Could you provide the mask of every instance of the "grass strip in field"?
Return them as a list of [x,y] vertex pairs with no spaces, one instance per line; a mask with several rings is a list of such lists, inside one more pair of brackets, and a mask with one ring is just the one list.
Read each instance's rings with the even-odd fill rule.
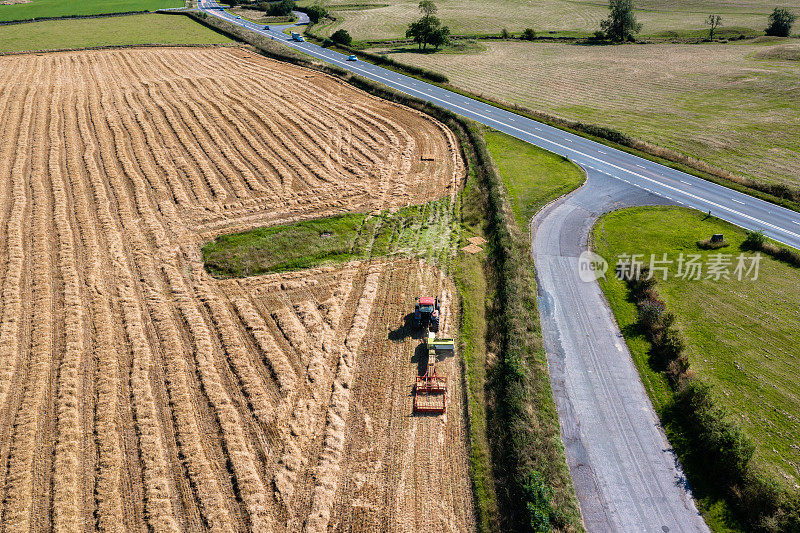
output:
[[[677,324],[687,340],[687,351],[692,369],[700,378],[712,384],[715,399],[744,430],[756,446],[754,465],[759,475],[792,492],[800,479],[800,455],[796,446],[800,433],[796,420],[800,413],[800,383],[796,379],[797,332],[800,327],[800,293],[795,289],[800,280],[800,269],[762,254],[757,280],[731,278],[690,280],[676,277],[677,264],[670,265],[670,277],[658,281],[660,295],[677,318]],[[652,254],[677,260],[681,255],[698,254],[706,266],[719,254],[730,254],[735,258],[740,252],[746,233],[738,227],[689,209],[669,208],[632,208],[605,215],[594,228],[595,250],[613,265],[620,254],[641,253],[647,262]],[[663,375],[651,366],[649,345],[637,326],[637,311],[623,282],[610,275],[601,285],[627,343],[643,382],[659,415],[665,415],[674,400],[672,390]],[[713,490],[708,476],[692,474],[702,470],[702,466],[686,460],[689,450],[681,449],[681,437],[667,425],[668,432],[694,485],[699,507],[713,530],[738,529],[725,502]],[[719,250],[702,250],[696,243],[721,232],[730,246]]]
[[207,271],[218,277],[241,277],[303,269],[326,264],[334,264],[377,257],[420,257],[446,270],[458,240],[458,229],[454,222],[457,206],[451,206],[449,197],[419,206],[410,206],[393,212],[385,211],[378,214],[351,213],[285,225],[267,227],[230,235],[221,236],[203,246],[202,251]]
[[222,44],[234,42],[226,36],[194,22],[186,17],[158,14],[143,14],[126,16],[91,19],[75,19],[55,20],[16,25],[0,26],[0,52],[15,52],[33,50],[65,49],[125,45],[154,44]]
[[164,8],[181,7],[185,4],[182,0],[34,0],[30,2],[7,5],[0,5],[0,21],[10,21],[54,17],[78,16],[139,11],[153,11]]

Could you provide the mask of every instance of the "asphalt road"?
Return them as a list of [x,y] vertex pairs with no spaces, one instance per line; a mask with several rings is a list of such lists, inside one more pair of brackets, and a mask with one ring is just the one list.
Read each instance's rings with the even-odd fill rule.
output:
[[506,111],[369,63],[347,60],[347,56],[307,42],[294,42],[282,32],[287,26],[273,26],[269,30],[221,11],[213,0],[199,0],[200,9],[267,36],[314,57],[445,108],[553,152],[567,157],[587,170],[588,183],[568,197],[550,205],[535,217],[532,249],[536,263],[543,333],[566,452],[585,522],[590,531],[652,531],[658,533],[674,531],[707,531],[633,364],[629,352],[596,282],[583,282],[578,275],[577,258],[587,248],[588,231],[601,213],[629,205],[674,204],[698,209],[749,229],[758,229],[776,240],[800,249],[800,214]]
[[532,220],[534,256],[539,293],[538,298],[544,341],[565,451],[588,531],[652,532],[709,531],[696,508],[684,477],[638,375],[625,342],[607,306],[599,284],[581,280],[578,269],[579,255],[586,250],[590,230],[601,213],[629,206],[669,204],[673,202],[590,169],[586,184],[568,196],[547,206]]

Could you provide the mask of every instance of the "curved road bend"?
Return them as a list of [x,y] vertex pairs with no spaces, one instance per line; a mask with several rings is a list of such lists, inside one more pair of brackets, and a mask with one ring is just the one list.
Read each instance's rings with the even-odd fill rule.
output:
[[[540,297],[544,336],[567,455],[586,524],[591,531],[708,531],[693,504],[624,343],[596,283],[582,283],[577,277],[575,258],[586,246],[586,235],[600,212],[629,205],[670,203],[699,209],[749,229],[759,229],[777,241],[800,249],[800,214],[475,100],[370,63],[347,61],[347,56],[308,42],[294,42],[282,31],[289,26],[271,26],[271,30],[238,18],[220,9],[215,0],[197,0],[200,10],[281,42],[304,53],[462,115],[550,151],[567,157],[588,171],[587,184],[568,197],[549,206],[534,219],[537,228],[533,246],[541,292]],[[307,23],[307,17],[302,14],[298,24]]]
[[578,273],[578,256],[587,249],[588,236],[598,217],[605,212],[636,205],[675,204],[670,200],[631,186],[600,172],[588,170],[586,184],[566,197],[549,205],[532,220],[533,248],[539,292],[538,299],[549,369],[568,463],[588,531],[653,532],[708,531],[698,512],[679,466],[650,402],[620,331],[612,318],[599,285],[582,281]]

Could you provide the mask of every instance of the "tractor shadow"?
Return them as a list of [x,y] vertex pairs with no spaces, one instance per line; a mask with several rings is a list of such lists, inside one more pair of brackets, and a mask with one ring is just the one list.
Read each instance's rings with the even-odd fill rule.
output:
[[404,340],[408,338],[415,339],[424,339],[426,333],[424,328],[416,328],[414,324],[414,313],[412,312],[404,316],[401,325],[396,329],[389,331],[388,339],[395,342]]
[[[411,358],[411,363],[417,363],[418,375],[423,376],[428,371],[429,359],[428,348],[426,342],[422,342],[417,345]],[[454,352],[450,351],[437,351],[435,356],[437,364],[449,358],[454,356]]]

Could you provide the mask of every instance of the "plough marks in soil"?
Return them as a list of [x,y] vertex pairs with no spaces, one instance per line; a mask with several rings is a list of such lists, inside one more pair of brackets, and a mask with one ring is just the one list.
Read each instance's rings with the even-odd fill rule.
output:
[[214,281],[203,269],[197,244],[221,233],[339,213],[398,207],[456,193],[465,172],[454,138],[445,127],[424,115],[372,97],[324,75],[257,57],[244,50],[195,48],[73,52],[0,58],[0,462],[0,517],[7,530],[229,530],[429,529],[466,530],[473,522],[465,446],[463,396],[456,362],[445,361],[452,386],[446,418],[411,418],[411,384],[418,365],[411,360],[417,340],[406,336],[403,319],[418,292],[453,295],[452,284],[435,269],[418,261],[373,262],[241,280]]

